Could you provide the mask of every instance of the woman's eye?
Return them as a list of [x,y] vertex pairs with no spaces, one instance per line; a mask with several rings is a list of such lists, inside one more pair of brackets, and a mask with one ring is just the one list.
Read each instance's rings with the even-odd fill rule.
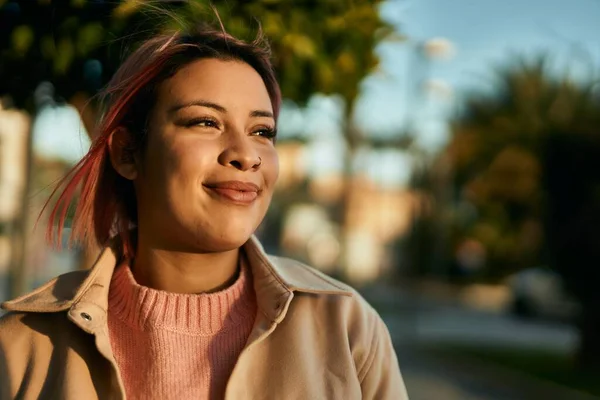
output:
[[199,118],[197,119],[193,119],[187,122],[186,125],[188,127],[194,127],[196,126],[201,127],[205,127],[218,128],[218,122],[212,119],[206,118]]
[[256,136],[260,136],[265,137],[269,139],[273,139],[276,137],[277,133],[276,129],[268,127],[262,127],[253,131],[253,135]]

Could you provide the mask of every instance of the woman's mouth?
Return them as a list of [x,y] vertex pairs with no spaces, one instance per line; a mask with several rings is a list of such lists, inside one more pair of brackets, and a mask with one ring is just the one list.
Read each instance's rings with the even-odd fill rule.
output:
[[235,181],[224,181],[222,182],[212,182],[203,185],[211,195],[215,196],[220,200],[224,200],[235,204],[244,205],[250,205],[257,199],[260,189],[258,185],[249,182]]

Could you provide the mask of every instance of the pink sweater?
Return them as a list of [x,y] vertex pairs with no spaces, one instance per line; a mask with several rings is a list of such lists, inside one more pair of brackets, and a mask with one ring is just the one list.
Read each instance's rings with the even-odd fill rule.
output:
[[222,399],[227,381],[252,329],[257,309],[249,268],[243,265],[239,277],[233,285],[221,292],[192,295],[170,293],[141,286],[136,283],[127,262],[116,269],[112,279],[109,294],[108,323],[111,344],[124,384],[128,399]]

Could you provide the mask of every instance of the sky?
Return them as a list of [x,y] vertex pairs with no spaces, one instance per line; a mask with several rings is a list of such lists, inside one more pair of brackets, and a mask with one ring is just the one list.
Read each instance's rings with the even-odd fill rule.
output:
[[[493,84],[492,67],[509,64],[513,54],[532,56],[545,52],[552,55],[555,71],[566,71],[568,66],[575,78],[582,79],[591,63],[600,70],[600,0],[451,0],[395,0],[385,3],[381,10],[382,16],[396,26],[399,31],[407,37],[407,42],[398,44],[383,44],[377,49],[386,77],[376,76],[365,79],[358,121],[368,120],[372,130],[376,132],[395,132],[406,123],[407,99],[411,105],[409,114],[425,121],[420,123],[434,129],[426,129],[421,139],[424,146],[436,148],[444,143],[445,137],[442,126],[447,116],[453,112],[463,96],[468,92],[489,90]],[[445,38],[455,47],[454,56],[448,60],[430,60],[426,68],[415,65],[415,45],[434,38]],[[408,89],[415,81],[428,79],[444,82],[453,94],[451,99],[429,96],[422,100]]]
[[78,112],[71,106],[53,107],[48,106],[43,108],[38,114],[33,125],[33,145],[34,151],[49,158],[54,157],[61,158],[73,163],[77,162],[86,152],[89,148],[90,143],[86,131],[81,122]]
[[[355,119],[357,126],[369,134],[394,135],[411,124],[418,133],[417,139],[422,148],[435,153],[448,139],[447,121],[467,92],[491,90],[493,81],[492,68],[510,62],[512,54],[532,56],[544,51],[552,55],[556,72],[569,70],[575,79],[581,79],[588,73],[590,64],[600,71],[600,0],[390,0],[381,6],[381,16],[395,26],[407,41],[381,44],[376,50],[381,60],[380,68],[363,82]],[[307,154],[311,171],[315,173],[340,170],[343,147],[339,125],[341,104],[335,97],[315,96],[305,111],[285,107],[280,121],[280,131],[284,137],[302,130],[312,136],[312,143]],[[74,161],[82,155],[87,145],[84,131],[76,120],[73,110],[47,110],[43,121],[38,121],[34,135],[37,150]],[[377,155],[362,154],[358,161],[367,172],[382,183],[403,183],[409,178],[410,160],[404,155],[387,151]],[[419,45],[435,38],[443,38],[451,43],[454,50],[450,59],[418,62],[417,49]],[[433,82],[430,86],[438,90],[419,91],[419,83]]]

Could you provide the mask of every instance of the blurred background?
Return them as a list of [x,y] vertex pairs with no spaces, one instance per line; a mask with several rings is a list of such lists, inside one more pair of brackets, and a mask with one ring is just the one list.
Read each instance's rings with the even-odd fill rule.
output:
[[[213,1],[229,33],[252,40],[260,23],[271,44],[284,99],[279,125],[280,181],[271,209],[258,234],[269,252],[295,257],[359,288],[388,323],[411,399],[588,399],[600,397],[600,99],[600,0],[519,0],[326,0]],[[149,34],[192,20],[215,20],[207,1],[0,0],[0,301],[17,296],[60,273],[90,266],[98,250],[74,246],[56,251],[44,242],[47,215],[39,212],[56,184],[88,149],[99,114],[96,96],[126,55]]]

